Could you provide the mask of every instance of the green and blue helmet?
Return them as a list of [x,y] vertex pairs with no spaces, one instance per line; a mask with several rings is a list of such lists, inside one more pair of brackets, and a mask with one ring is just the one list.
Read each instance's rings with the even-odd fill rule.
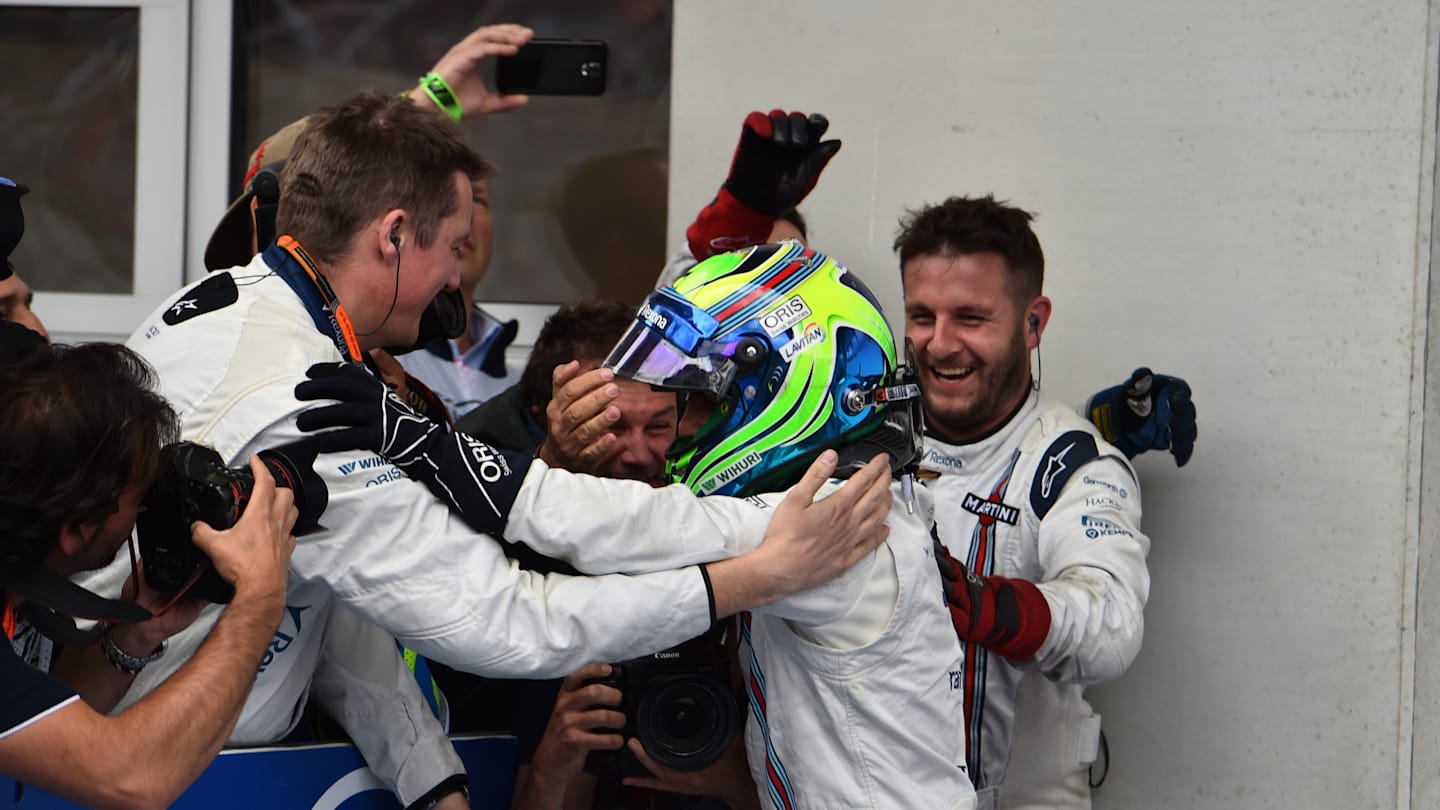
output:
[[825,448],[841,452],[841,472],[858,467],[878,452],[888,452],[897,472],[917,459],[922,434],[918,386],[900,376],[895,338],[875,297],[860,280],[834,260],[793,240],[717,255],[700,263],[673,285],[653,292],[640,309],[635,323],[604,363],[618,375],[679,393],[682,399],[697,393],[714,396],[718,406],[696,435],[673,443],[667,454],[670,476],[699,494],[744,495],[789,488]]

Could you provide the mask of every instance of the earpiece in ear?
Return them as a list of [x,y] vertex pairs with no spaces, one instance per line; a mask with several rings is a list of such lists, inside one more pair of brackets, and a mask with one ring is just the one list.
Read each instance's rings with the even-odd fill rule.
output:
[[1032,313],[1029,317],[1028,322],[1031,333],[1037,332],[1040,321],[1038,315]]
[[397,232],[392,231],[389,236],[389,240],[394,247],[398,250],[400,247],[400,239]]

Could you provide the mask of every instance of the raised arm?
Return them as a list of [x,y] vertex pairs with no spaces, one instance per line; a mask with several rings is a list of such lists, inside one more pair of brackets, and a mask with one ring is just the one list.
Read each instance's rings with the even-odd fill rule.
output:
[[533,31],[525,26],[510,24],[481,26],[451,47],[426,76],[438,76],[445,84],[441,87],[433,87],[427,92],[424,78],[409,94],[417,104],[439,106],[449,114],[448,104],[437,104],[437,99],[446,103],[445,92],[453,93],[456,110],[467,116],[505,112],[524,106],[529,102],[525,95],[504,95],[491,91],[481,78],[479,64],[489,57],[512,55],[533,37]]

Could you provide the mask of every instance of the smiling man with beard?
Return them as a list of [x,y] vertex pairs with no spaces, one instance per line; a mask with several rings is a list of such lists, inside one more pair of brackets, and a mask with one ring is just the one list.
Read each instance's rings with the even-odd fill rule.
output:
[[981,808],[1089,808],[1088,768],[1098,748],[1100,721],[1083,698],[1084,686],[1120,676],[1139,652],[1149,585],[1138,481],[1124,454],[1102,438],[1099,430],[1069,408],[1041,395],[1032,382],[1029,353],[1038,347],[1053,306],[1042,292],[1044,257],[1028,213],[988,197],[952,199],[911,212],[894,244],[901,260],[906,335],[914,344],[923,392],[927,432],[922,478],[933,493],[951,616],[965,650],[963,677],[968,763]]

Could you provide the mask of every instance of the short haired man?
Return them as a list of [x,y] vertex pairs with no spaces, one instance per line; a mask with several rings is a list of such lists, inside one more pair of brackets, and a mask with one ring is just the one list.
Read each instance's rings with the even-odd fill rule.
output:
[[[466,777],[463,764],[445,733],[450,711],[443,692],[435,686],[426,659],[398,648],[393,638],[347,609],[335,609],[320,618],[303,609],[288,613],[281,634],[291,634],[301,627],[322,639],[310,683],[299,707],[259,698],[247,704],[227,743],[233,746],[266,745],[291,737],[304,720],[300,710],[309,699],[339,724],[376,776],[406,806],[464,807]],[[472,288],[452,296],[464,331],[457,340],[476,339],[480,345],[460,347],[467,365],[441,364],[447,373],[426,385],[412,378],[385,349],[373,349],[368,358],[414,402],[442,419],[457,400],[475,395],[471,382],[488,390],[511,375],[505,365],[505,349],[514,333],[514,324],[502,324],[476,307],[461,309],[473,301],[473,289],[489,267],[492,224],[488,209],[490,164],[482,160],[471,182],[473,209],[470,240],[462,247],[461,277]],[[207,244],[204,258],[207,270],[220,271],[249,264],[258,252],[272,243],[279,188],[277,179],[309,117],[285,126],[260,143],[248,160],[241,193],[226,210]],[[437,79],[452,89],[452,108],[478,113],[505,111],[524,104],[524,96],[503,96],[488,92],[477,65],[489,57],[513,52],[533,34],[521,25],[481,26],[454,45],[407,96],[420,108],[436,108],[438,98],[424,88]],[[193,632],[178,640],[172,658],[182,661],[199,642],[202,628],[216,618],[211,610]],[[139,681],[123,701],[132,703],[157,684],[168,667],[160,667]],[[437,336],[434,348],[443,348],[447,358],[455,341]]]
[[[1044,259],[1028,213],[988,197],[953,197],[906,216],[894,244],[900,259],[905,305],[905,334],[914,345],[924,397],[927,437],[922,476],[935,497],[938,534],[950,555],[948,593],[954,624],[966,650],[963,681],[969,767],[983,807],[1089,807],[1088,767],[1098,746],[1099,720],[1082,697],[1084,686],[1119,677],[1139,652],[1150,582],[1145,560],[1150,541],[1141,531],[1139,483],[1124,454],[1104,440],[1096,426],[1038,392],[1029,363],[1053,310],[1042,290]],[[1006,766],[1027,775],[1011,779]]]
[[[494,221],[491,206],[493,166],[482,159],[478,172],[470,177],[472,209],[470,237],[462,246],[460,291],[444,301],[447,317],[461,319],[457,332],[423,335],[422,346],[389,347],[398,357],[377,349],[370,354],[381,370],[415,406],[428,414],[435,408],[444,408],[451,422],[514,382],[518,372],[506,362],[506,352],[518,331],[516,321],[501,321],[476,303],[476,290],[488,273],[493,255]],[[492,92],[482,78],[480,64],[489,58],[512,54],[532,38],[533,30],[513,23],[479,27],[451,47],[407,96],[422,108],[439,109],[458,119],[507,112],[527,105],[528,96]],[[230,205],[209,240],[204,257],[207,269],[214,271],[244,265],[275,239],[274,222],[279,183],[273,182],[309,117],[296,120],[265,139],[249,157],[241,194]]]
[[[45,346],[36,339],[0,365],[0,422],[7,426],[7,449],[0,457],[0,566],[7,584],[3,595],[6,641],[0,653],[7,696],[0,703],[0,771],[74,801],[94,807],[167,806],[208,766],[238,717],[257,668],[282,615],[295,512],[289,490],[277,490],[263,464],[252,458],[255,485],[247,510],[234,527],[220,532],[195,523],[193,538],[235,588],[234,601],[197,652],[165,685],[132,707],[111,717],[103,715],[157,651],[156,643],[195,617],[195,610],[182,604],[141,624],[117,624],[97,643],[52,649],[29,622],[57,621],[40,589],[74,588],[59,577],[109,563],[131,534],[142,499],[159,469],[161,444],[176,434],[176,418],[166,403],[151,390],[155,376],[136,354],[116,345]],[[16,652],[19,647],[38,652],[40,664],[53,657],[52,673],[64,673],[68,683],[28,665]],[[17,326],[0,322],[0,342],[9,343]],[[141,583],[139,593],[144,604],[157,604]]]
[[[681,491],[656,492],[639,484],[575,476],[482,446],[467,446],[489,509],[471,528],[406,476],[418,470],[390,465],[371,453],[327,454],[315,464],[331,495],[322,531],[303,537],[294,556],[288,607],[305,620],[257,679],[252,701],[293,708],[302,698],[319,650],[315,630],[337,601],[422,654],[464,670],[496,675],[545,675],[566,673],[595,658],[618,660],[698,635],[713,619],[830,577],[880,538],[877,475],[862,476],[844,491],[815,504],[795,502],[767,526],[767,514],[741,501],[702,503]],[[283,171],[276,225],[281,238],[246,266],[212,275],[174,295],[132,336],[132,344],[161,370],[164,392],[180,413],[186,437],[210,443],[227,459],[299,438],[295,389],[313,363],[361,360],[370,348],[414,343],[423,310],[438,292],[458,286],[460,253],[471,227],[471,178],[480,164],[452,120],[393,96],[365,93],[311,116]],[[592,572],[629,570],[635,575],[542,579],[511,568],[494,538],[503,534]]]

